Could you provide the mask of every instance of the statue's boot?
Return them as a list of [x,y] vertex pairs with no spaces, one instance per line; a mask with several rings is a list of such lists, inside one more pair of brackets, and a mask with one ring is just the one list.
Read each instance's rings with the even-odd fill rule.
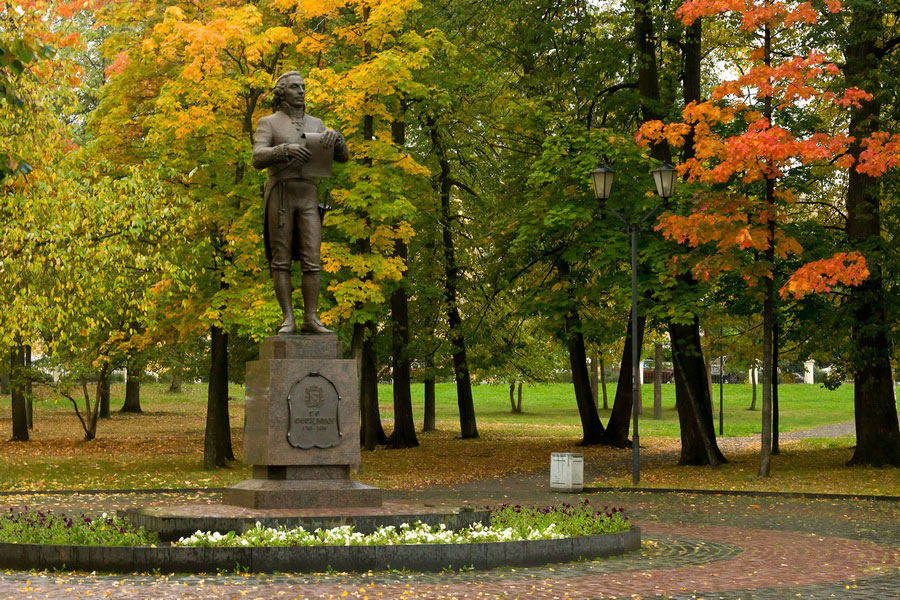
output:
[[296,328],[295,319],[292,306],[292,285],[290,271],[274,270],[272,274],[276,298],[282,310],[283,316],[283,322],[277,333],[280,335],[291,335],[296,333]]
[[301,288],[304,305],[304,320],[301,326],[301,333],[318,334],[332,333],[332,331],[324,326],[318,318],[317,314],[318,300],[320,285],[320,276],[319,272],[303,272]]

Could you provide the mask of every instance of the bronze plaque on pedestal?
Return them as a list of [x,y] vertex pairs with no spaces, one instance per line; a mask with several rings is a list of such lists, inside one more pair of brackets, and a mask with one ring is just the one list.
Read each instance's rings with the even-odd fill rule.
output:
[[340,443],[342,435],[339,416],[340,397],[334,384],[327,378],[317,373],[311,373],[293,384],[287,397],[289,418],[287,437],[288,442],[291,446],[302,449],[319,448],[323,449],[335,447]]

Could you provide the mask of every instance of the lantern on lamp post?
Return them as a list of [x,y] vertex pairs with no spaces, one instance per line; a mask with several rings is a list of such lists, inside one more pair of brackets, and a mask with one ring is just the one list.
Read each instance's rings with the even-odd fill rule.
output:
[[663,204],[655,207],[637,221],[625,218],[614,209],[605,205],[610,196],[615,172],[606,165],[600,165],[591,172],[592,183],[596,199],[625,225],[626,230],[631,236],[631,272],[632,295],[631,310],[632,320],[631,324],[632,356],[632,421],[633,425],[632,444],[633,467],[632,472],[634,486],[638,485],[640,480],[639,426],[638,417],[638,400],[640,392],[640,346],[638,342],[637,266],[637,248],[638,232],[646,220],[651,216],[672,197],[677,177],[677,170],[671,164],[665,164],[652,171],[657,194],[663,200]]

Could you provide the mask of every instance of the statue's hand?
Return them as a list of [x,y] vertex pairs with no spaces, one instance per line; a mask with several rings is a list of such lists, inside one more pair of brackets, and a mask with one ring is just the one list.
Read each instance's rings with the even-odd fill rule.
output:
[[321,139],[321,143],[324,148],[328,149],[340,144],[344,143],[343,136],[336,131],[331,129],[327,129],[323,134]]
[[306,147],[299,144],[287,144],[287,153],[290,159],[295,159],[303,163],[307,162],[312,157],[311,151]]

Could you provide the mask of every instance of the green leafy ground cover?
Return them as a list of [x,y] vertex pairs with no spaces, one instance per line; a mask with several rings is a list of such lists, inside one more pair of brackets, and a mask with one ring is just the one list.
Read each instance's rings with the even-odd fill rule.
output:
[[120,518],[104,514],[97,516],[89,516],[84,514],[72,515],[29,509],[19,511],[12,508],[0,515],[0,542],[32,544],[137,546],[158,543],[158,536],[142,528],[137,528]]
[[[492,512],[490,525],[485,526],[481,522],[455,532],[444,525],[433,527],[420,522],[381,527],[369,534],[359,533],[351,526],[308,531],[303,528],[266,528],[257,523],[256,527],[242,534],[232,531],[225,533],[199,531],[178,541],[175,545],[190,547],[231,547],[361,545],[433,544],[490,542],[553,539],[624,532],[632,527],[621,508],[595,510],[588,500],[574,505],[568,503],[551,506],[502,506]],[[76,515],[31,509],[16,510],[12,508],[0,515],[0,542],[38,544],[134,546],[159,544],[156,534],[105,513],[98,516]]]
[[[0,490],[16,490],[221,487],[250,477],[249,468],[238,463],[228,470],[203,471],[201,465],[206,396],[205,385],[188,385],[182,394],[168,394],[163,383],[142,386],[143,416],[115,413],[123,401],[124,385],[113,386],[113,418],[99,422],[98,439],[87,443],[70,406],[45,399],[35,401],[35,426],[30,443],[0,442]],[[510,414],[507,385],[481,385],[474,387],[480,439],[458,440],[458,420],[452,384],[438,384],[437,431],[419,435],[418,449],[364,451],[360,481],[390,489],[418,489],[433,484],[446,485],[548,468],[550,452],[583,452],[591,478],[585,484],[601,486],[630,486],[630,451],[603,447],[579,447],[581,429],[569,384],[525,386],[524,415]],[[664,386],[664,420],[654,422],[649,400],[641,424],[642,485],[652,487],[801,491],[900,495],[900,476],[895,469],[844,468],[852,453],[853,437],[783,443],[769,479],[756,478],[757,448],[752,442],[729,448],[730,439],[757,431],[760,411],[748,412],[750,386],[726,385],[724,450],[730,462],[718,470],[677,466],[679,441],[672,386]],[[833,393],[813,385],[785,385],[781,387],[781,428],[786,431],[852,421],[852,386],[845,385]],[[240,458],[242,445],[243,389],[234,385],[230,407],[235,452]],[[387,431],[391,431],[390,389],[383,385],[381,392],[383,422]],[[10,430],[8,398],[0,398],[0,432]],[[417,421],[422,419],[422,385],[414,387]],[[644,390],[645,398],[653,398],[649,384]],[[461,456],[465,460],[448,461],[447,456]]]
[[503,506],[492,512],[490,526],[477,523],[456,531],[448,529],[443,525],[433,527],[419,522],[398,526],[383,526],[368,535],[358,532],[351,526],[346,526],[308,531],[301,527],[290,529],[284,527],[266,528],[257,523],[256,527],[242,534],[231,532],[224,534],[212,532],[199,532],[179,540],[175,545],[194,547],[322,546],[342,545],[347,546],[438,544],[493,542],[558,539],[590,535],[600,535],[628,531],[631,526],[621,509],[596,510],[586,499],[583,503],[539,507]]

